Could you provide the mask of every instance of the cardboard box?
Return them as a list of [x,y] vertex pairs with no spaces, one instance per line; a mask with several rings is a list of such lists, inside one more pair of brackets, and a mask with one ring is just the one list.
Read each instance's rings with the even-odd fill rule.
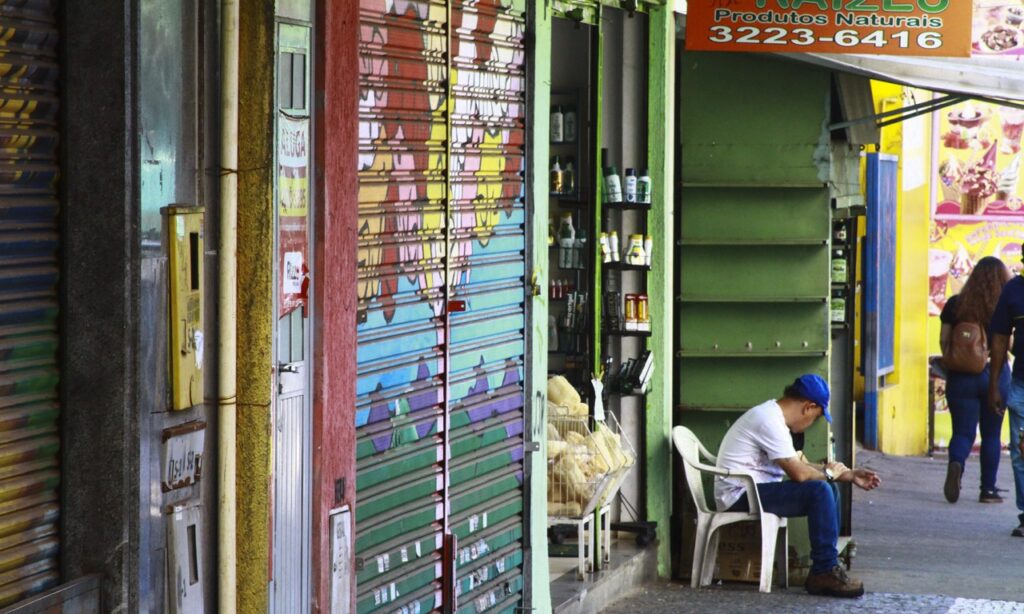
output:
[[724,581],[749,582],[759,583],[761,567],[761,549],[760,526],[759,522],[742,522],[728,525],[719,529],[719,543],[717,563],[718,570],[715,576]]

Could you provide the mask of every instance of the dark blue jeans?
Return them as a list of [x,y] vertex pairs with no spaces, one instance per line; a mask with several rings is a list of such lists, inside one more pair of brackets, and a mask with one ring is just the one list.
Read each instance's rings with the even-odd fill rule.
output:
[[[808,520],[808,531],[811,544],[812,574],[825,573],[838,564],[837,542],[838,538],[838,490],[826,481],[818,480],[801,482],[788,481],[767,483],[759,483],[757,487],[763,510],[786,518],[806,516]],[[728,511],[747,511],[749,504],[745,493]]]
[[[964,465],[972,449],[980,423],[981,441],[980,459],[981,471],[981,489],[986,490],[995,489],[1001,451],[1001,430],[1004,416],[998,416],[987,408],[987,397],[989,381],[989,367],[979,374],[969,374],[957,372],[950,372],[947,379],[946,392],[952,423],[952,435],[949,445],[949,459]],[[1003,368],[1000,380],[1000,389],[1003,399],[1008,399],[1011,378],[1009,369]]]

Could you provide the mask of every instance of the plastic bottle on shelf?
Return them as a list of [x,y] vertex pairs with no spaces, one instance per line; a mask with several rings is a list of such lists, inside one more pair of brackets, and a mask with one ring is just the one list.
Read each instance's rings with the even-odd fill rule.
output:
[[632,234],[630,237],[630,244],[627,253],[627,264],[635,266],[643,266],[646,262],[646,254],[644,250],[644,239],[642,234]]
[[575,174],[574,161],[573,157],[567,157],[565,165],[562,171],[562,193],[570,194],[575,191],[576,179]]
[[649,267],[652,265],[653,239],[652,235],[647,235],[644,239],[645,265]]
[[630,203],[637,203],[637,187],[638,181],[634,169],[627,167],[624,182],[624,188],[625,202]]
[[622,189],[617,167],[613,166],[609,166],[604,169],[604,201],[607,203],[622,203]]
[[603,264],[612,262],[610,243],[608,233],[602,232],[599,236],[599,242],[601,250]]
[[846,258],[842,249],[836,249],[833,253],[831,262],[832,274],[832,283],[845,283],[848,281],[847,266]]
[[609,235],[609,246],[612,262],[619,262],[620,258],[620,251],[619,240],[617,232],[613,230]]
[[648,169],[644,168],[641,172],[641,176],[637,179],[637,195],[636,202],[640,204],[651,204],[651,191],[652,183],[648,173]]
[[576,237],[576,233],[572,223],[572,215],[570,212],[562,213],[558,236],[559,244],[559,266],[564,269],[572,268],[572,253]]
[[554,156],[550,173],[550,190],[552,194],[561,194],[564,189],[564,174],[561,168],[559,158],[558,156]]
[[586,237],[582,231],[576,235],[572,252],[572,268],[577,269],[583,269],[583,254]]
[[550,140],[554,143],[559,143],[563,142],[564,136],[564,116],[560,105],[555,105],[552,109],[550,119]]
[[575,142],[577,139],[577,115],[574,105],[566,105],[563,115],[563,138],[565,142]]

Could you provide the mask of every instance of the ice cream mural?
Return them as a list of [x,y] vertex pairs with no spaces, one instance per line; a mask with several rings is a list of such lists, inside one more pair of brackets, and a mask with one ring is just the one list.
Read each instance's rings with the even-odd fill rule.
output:
[[1008,2],[1004,0],[976,0],[974,4],[974,17],[972,29],[973,55],[998,56],[1013,60],[1019,59],[1024,53],[1024,6],[1019,2]]
[[1020,191],[1021,139],[1024,128],[1024,110],[1013,107],[992,105],[974,102],[966,102],[936,114],[940,125],[939,155],[936,170],[939,201],[935,205],[935,218],[966,221],[963,216],[1024,220],[1024,200]]

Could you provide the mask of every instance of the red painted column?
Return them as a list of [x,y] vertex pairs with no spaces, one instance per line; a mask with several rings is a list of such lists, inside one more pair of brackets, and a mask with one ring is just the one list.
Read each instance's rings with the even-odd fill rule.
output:
[[[356,310],[358,191],[358,42],[359,36],[358,1],[319,0],[317,8],[315,110],[318,117],[314,166],[319,218],[315,222],[315,288],[313,434],[313,476],[312,583],[314,612],[329,612],[331,579],[329,510],[347,504],[352,512],[354,533],[355,485]],[[348,610],[355,611],[354,593]]]

